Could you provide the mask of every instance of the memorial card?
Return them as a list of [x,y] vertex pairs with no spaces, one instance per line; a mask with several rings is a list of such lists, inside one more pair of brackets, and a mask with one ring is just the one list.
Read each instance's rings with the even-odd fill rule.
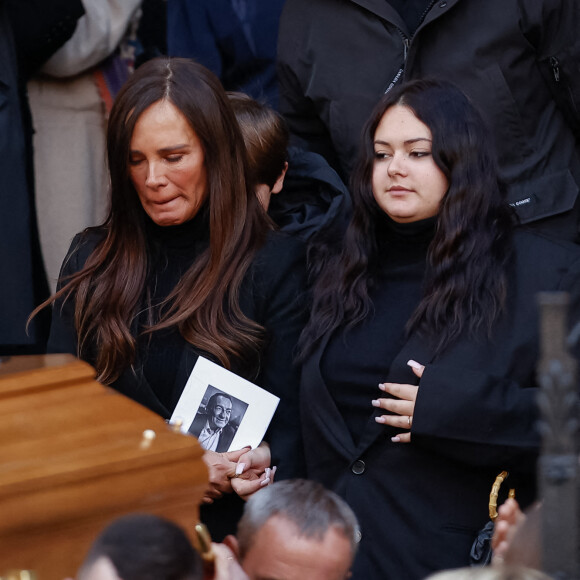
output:
[[200,356],[195,365],[169,422],[173,424],[179,423],[181,432],[190,434],[196,437],[204,449],[222,452],[240,449],[246,446],[257,447],[262,440],[279,402],[279,398],[251,382]]

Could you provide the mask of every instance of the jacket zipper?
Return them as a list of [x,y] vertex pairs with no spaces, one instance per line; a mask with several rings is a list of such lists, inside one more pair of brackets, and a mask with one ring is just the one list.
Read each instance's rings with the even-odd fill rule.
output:
[[[411,41],[400,28],[396,27],[397,30],[401,36],[403,43],[403,63],[401,67],[397,73],[384,92],[385,94],[389,92],[396,84],[401,78],[404,74],[409,49]],[[423,24],[424,20],[436,2],[438,0],[432,0],[422,14],[418,25],[416,30]]]
[[549,59],[550,64],[552,68],[553,76],[556,83],[560,83],[560,73],[559,62],[557,58],[553,56]]

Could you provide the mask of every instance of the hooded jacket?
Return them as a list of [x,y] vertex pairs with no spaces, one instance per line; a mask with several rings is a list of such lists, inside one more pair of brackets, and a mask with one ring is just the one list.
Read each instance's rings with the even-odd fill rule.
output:
[[508,200],[516,209],[522,224],[551,218],[538,226],[560,236],[574,240],[577,233],[577,213],[574,209],[580,182],[580,161],[577,138],[580,104],[580,6],[572,0],[539,0],[532,2],[517,0],[433,0],[428,6],[414,35],[410,34],[403,20],[386,0],[287,0],[281,19],[278,48],[280,91],[280,109],[287,119],[295,142],[321,154],[347,179],[356,160],[361,129],[383,93],[396,83],[416,78],[439,77],[455,83],[468,95],[484,116],[495,138],[501,175],[508,187]]

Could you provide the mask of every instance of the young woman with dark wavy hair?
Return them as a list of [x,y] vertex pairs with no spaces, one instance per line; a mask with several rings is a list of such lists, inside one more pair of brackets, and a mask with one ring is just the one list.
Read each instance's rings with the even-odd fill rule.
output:
[[[292,353],[305,320],[302,296],[305,282],[304,252],[300,242],[274,232],[246,177],[244,142],[224,89],[211,72],[190,60],[161,58],[146,63],[131,76],[116,98],[109,120],[107,144],[111,183],[110,212],[104,224],[77,235],[65,260],[54,300],[53,321],[49,343],[49,352],[71,352],[95,366],[98,380],[113,387],[165,417],[170,417],[199,354],[204,356],[273,392],[282,399],[268,436],[281,477],[299,474],[301,448],[295,423],[297,400],[297,372],[292,363]],[[206,498],[208,502],[233,489],[227,476],[233,476],[241,451],[226,457],[210,450],[206,454],[212,486]],[[253,479],[236,478],[235,485],[246,493],[266,483],[270,457],[267,448],[262,456],[240,460],[262,471],[245,474]]]
[[467,565],[474,536],[486,524],[490,489],[498,472],[507,469],[519,500],[526,506],[534,497],[534,465],[538,448],[535,369],[538,358],[538,322],[535,293],[544,290],[579,289],[580,248],[515,228],[497,174],[494,148],[482,118],[462,92],[446,82],[425,80],[400,85],[383,96],[363,130],[360,159],[352,181],[354,213],[341,247],[318,248],[314,255],[313,311],[300,341],[303,361],[301,403],[308,475],[340,493],[352,506],[361,524],[362,540],[353,571],[353,579],[419,580],[435,570]]

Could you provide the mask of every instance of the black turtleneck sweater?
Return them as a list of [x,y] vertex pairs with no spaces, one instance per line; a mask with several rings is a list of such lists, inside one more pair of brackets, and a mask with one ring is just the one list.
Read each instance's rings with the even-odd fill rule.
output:
[[[159,306],[167,297],[194,262],[209,246],[209,224],[208,213],[205,209],[189,221],[177,226],[158,226],[148,218],[146,226],[147,241],[149,253],[149,263],[146,290],[150,294],[154,320],[159,320]],[[138,351],[137,364],[141,365],[144,376],[159,399],[169,411],[174,409],[183,389],[175,380],[184,342],[177,328],[173,327],[150,334],[140,335],[138,339]],[[147,323],[147,311],[144,307],[138,323],[142,329]]]
[[322,375],[356,444],[374,410],[370,402],[382,395],[377,385],[385,380],[392,361],[405,342],[405,326],[422,297],[427,251],[434,234],[435,218],[407,224],[399,224],[386,217],[378,235],[379,262],[369,294],[374,308],[364,322],[347,331],[340,329],[333,334],[321,360]]

